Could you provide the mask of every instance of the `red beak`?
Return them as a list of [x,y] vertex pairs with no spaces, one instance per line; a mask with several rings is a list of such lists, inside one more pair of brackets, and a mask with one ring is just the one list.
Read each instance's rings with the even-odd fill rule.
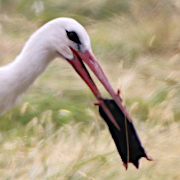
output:
[[102,97],[94,82],[91,77],[86,68],[83,62],[84,61],[89,67],[100,81],[115,101],[116,103],[124,114],[127,119],[131,122],[131,119],[126,109],[122,104],[122,102],[119,96],[119,93],[116,94],[107,78],[98,62],[92,53],[88,51],[83,52],[79,51],[76,51],[70,47],[74,55],[74,59],[71,60],[67,59],[68,61],[74,68],[81,77],[86,83],[89,87],[97,99],[98,100],[98,104],[101,106],[108,116],[109,118],[116,127],[117,128],[120,130],[120,128],[113,116],[109,110],[106,106]]

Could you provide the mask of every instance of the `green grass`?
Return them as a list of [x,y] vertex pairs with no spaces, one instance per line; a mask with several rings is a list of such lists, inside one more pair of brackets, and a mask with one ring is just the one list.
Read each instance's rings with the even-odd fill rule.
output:
[[[41,77],[39,77],[21,103],[0,117],[0,179],[34,179],[91,180],[102,179],[106,180],[133,179],[180,179],[179,166],[180,138],[180,78],[180,64],[179,43],[180,37],[179,32],[180,26],[178,13],[179,9],[178,2],[166,1],[164,0],[160,2],[152,0],[146,2],[142,1],[127,2],[123,0],[110,2],[111,1],[59,1],[49,0],[43,1],[44,10],[38,13],[34,13],[32,6],[35,1],[21,0],[23,1],[2,1],[0,8],[0,64],[4,65],[13,60],[21,50],[25,42],[32,33],[44,23],[53,18],[61,16],[66,16],[75,18],[84,25],[90,36],[93,51],[115,89],[120,88],[123,101],[132,117],[143,145],[148,153],[155,161],[149,162],[142,158],[140,169],[136,170],[131,164],[126,172],[105,124],[99,116],[97,108],[92,105],[96,101],[89,89],[68,63],[61,59],[56,59],[48,68]],[[107,93],[99,82],[95,80],[104,97],[108,97]]]

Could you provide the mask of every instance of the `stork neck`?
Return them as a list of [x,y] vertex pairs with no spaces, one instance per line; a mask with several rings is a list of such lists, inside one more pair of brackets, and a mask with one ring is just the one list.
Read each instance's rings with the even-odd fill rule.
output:
[[29,46],[25,46],[22,51],[19,55],[15,60],[15,61],[10,64],[10,70],[13,74],[14,78],[14,83],[16,83],[16,87],[21,89],[20,91],[26,90],[34,81],[46,68],[51,61],[52,61],[54,57],[47,49],[42,46],[35,45],[33,48],[33,45],[27,45]]
[[30,39],[30,40],[25,46],[22,51],[16,59],[11,63],[1,68],[0,69],[0,115],[15,104],[19,103],[22,98],[24,94],[29,88],[36,78],[45,70],[49,63],[53,60],[54,56],[54,54],[41,42],[36,39],[35,40],[37,41],[31,41],[34,39]]

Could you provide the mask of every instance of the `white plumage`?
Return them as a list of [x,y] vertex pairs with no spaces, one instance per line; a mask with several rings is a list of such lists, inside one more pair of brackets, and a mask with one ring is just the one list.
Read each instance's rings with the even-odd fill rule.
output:
[[51,21],[44,25],[33,34],[29,39],[25,45],[21,52],[14,61],[7,65],[0,68],[0,115],[10,108],[16,104],[20,102],[24,94],[29,88],[34,81],[47,67],[50,62],[56,57],[61,55],[63,57],[70,60],[74,57],[73,53],[69,47],[73,48],[73,49],[77,50],[77,44],[69,39],[67,36],[66,31],[73,31],[77,33],[81,42],[81,52],[90,51],[91,53],[91,49],[89,37],[86,32],[84,28],[76,21],[70,18],[58,18]]

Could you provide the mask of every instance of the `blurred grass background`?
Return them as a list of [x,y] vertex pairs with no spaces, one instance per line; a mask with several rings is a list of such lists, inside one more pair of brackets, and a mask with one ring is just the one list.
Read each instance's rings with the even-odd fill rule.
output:
[[[68,63],[61,59],[56,59],[35,83],[26,95],[20,105],[12,109],[0,117],[0,179],[36,179],[87,180],[152,179],[180,179],[180,154],[180,57],[180,5],[179,1],[164,0],[160,1],[156,0],[136,0],[132,1],[118,0],[109,1],[99,0],[84,1],[80,0],[68,1],[63,0],[59,1],[51,0],[38,1],[18,0],[1,0],[0,5],[0,65],[4,65],[13,60],[20,52],[24,44],[30,35],[43,24],[54,18],[63,16],[75,18],[84,26],[90,35],[93,51],[115,89],[120,88],[122,98],[130,113],[146,151],[153,157],[154,161],[149,162],[142,158],[139,171],[130,165],[129,170],[125,171],[107,128],[103,121],[99,116],[97,108],[93,106],[95,99],[88,88]],[[107,98],[107,94],[100,83],[96,81],[103,95]]]

